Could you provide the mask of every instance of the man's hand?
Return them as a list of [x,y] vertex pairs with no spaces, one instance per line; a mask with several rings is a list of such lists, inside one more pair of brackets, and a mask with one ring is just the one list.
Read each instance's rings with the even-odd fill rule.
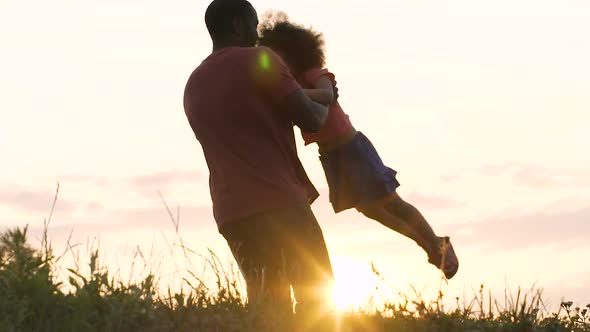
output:
[[337,82],[334,80],[332,81],[333,95],[333,99],[336,100],[337,100],[339,95],[338,92]]

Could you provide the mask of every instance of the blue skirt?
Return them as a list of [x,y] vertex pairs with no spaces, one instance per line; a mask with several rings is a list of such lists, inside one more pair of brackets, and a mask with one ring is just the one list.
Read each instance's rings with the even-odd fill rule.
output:
[[350,208],[362,206],[391,195],[400,185],[396,178],[396,171],[384,165],[374,146],[364,134],[359,131],[351,141],[330,151],[320,153],[320,158],[329,188],[329,198],[335,212],[337,213]]

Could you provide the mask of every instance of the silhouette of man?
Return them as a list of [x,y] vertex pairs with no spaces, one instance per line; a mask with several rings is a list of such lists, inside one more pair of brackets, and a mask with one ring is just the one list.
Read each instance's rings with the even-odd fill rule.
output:
[[214,215],[219,231],[227,241],[245,279],[250,304],[272,304],[274,309],[292,313],[291,286],[297,303],[296,313],[310,319],[325,307],[333,277],[330,260],[321,229],[310,207],[311,202],[319,195],[308,178],[298,158],[294,137],[293,124],[306,131],[315,132],[321,128],[327,116],[327,108],[310,100],[304,93],[280,57],[268,48],[256,47],[258,18],[254,7],[247,0],[213,0],[207,9],[204,20],[213,42],[213,51],[193,72],[187,82],[184,95],[184,109],[190,125],[202,147],[210,173],[209,183]]

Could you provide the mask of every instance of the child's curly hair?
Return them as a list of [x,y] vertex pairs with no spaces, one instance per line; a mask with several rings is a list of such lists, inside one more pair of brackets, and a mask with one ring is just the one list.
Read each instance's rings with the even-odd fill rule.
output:
[[324,47],[325,43],[322,34],[298,24],[290,22],[286,14],[282,12],[268,12],[263,16],[263,20],[259,27],[259,45],[269,47],[280,54],[285,62],[290,66],[294,76],[297,77],[306,71],[313,68],[322,68],[325,64],[325,51]]

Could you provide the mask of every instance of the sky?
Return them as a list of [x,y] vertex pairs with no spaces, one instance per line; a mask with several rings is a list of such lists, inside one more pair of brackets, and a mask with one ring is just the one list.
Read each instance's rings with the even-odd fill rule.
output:
[[[503,296],[505,287],[540,285],[553,305],[563,298],[585,304],[590,302],[590,198],[590,97],[590,26],[588,1],[503,0],[401,1],[256,1],[251,1],[261,16],[269,8],[286,11],[292,19],[325,33],[328,68],[336,74],[342,106],[356,127],[369,137],[388,166],[398,170],[399,194],[420,209],[439,235],[450,235],[461,263],[459,273],[443,288],[451,297],[471,294],[481,283]],[[181,108],[184,85],[191,71],[212,51],[203,16],[209,1],[64,1],[31,1],[1,0],[0,5],[0,153],[0,228],[29,225],[33,244],[37,244],[59,180],[60,193],[49,231],[55,250],[65,248],[69,237],[82,252],[98,240],[107,264],[123,269],[139,247],[162,259],[161,273],[173,276],[181,260],[172,257],[175,228],[158,193],[180,217],[179,227],[185,246],[205,255],[210,247],[227,265],[232,258],[213,221],[207,181],[208,171],[200,148]],[[327,187],[315,146],[304,147],[298,136],[299,155],[322,196],[312,207],[323,228],[334,266],[337,288],[356,294],[349,302],[362,301],[378,284],[385,296],[395,299],[411,285],[427,294],[435,294],[440,286],[440,275],[414,243],[351,210],[335,215],[327,200]],[[381,272],[382,281],[371,273],[371,263]]]

